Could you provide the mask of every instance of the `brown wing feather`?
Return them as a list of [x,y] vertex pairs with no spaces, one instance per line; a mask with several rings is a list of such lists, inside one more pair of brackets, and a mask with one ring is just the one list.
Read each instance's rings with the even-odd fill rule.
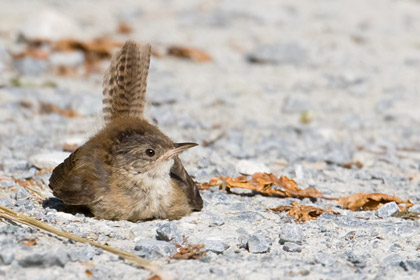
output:
[[127,116],[142,118],[145,104],[145,99],[147,83],[147,78],[150,64],[151,46],[147,45],[140,48],[133,41],[127,41],[119,52],[113,56],[110,66],[105,74],[103,82],[103,115],[106,123],[115,118]]
[[[108,173],[105,169],[105,166],[98,157],[92,157],[90,152],[89,155],[89,159],[81,156],[81,152],[82,146],[71,154],[64,162],[60,164],[54,169],[49,182],[49,186],[53,192],[54,196],[62,200],[64,203],[74,205],[88,205],[95,202],[99,197],[100,191],[105,192],[108,187]],[[86,161],[91,161],[87,163]]]
[[170,171],[170,175],[173,179],[178,181],[177,185],[182,189],[188,198],[188,202],[192,210],[198,211],[203,208],[203,201],[201,197],[198,189],[196,185],[184,168],[182,163],[179,157],[174,157],[174,164]]

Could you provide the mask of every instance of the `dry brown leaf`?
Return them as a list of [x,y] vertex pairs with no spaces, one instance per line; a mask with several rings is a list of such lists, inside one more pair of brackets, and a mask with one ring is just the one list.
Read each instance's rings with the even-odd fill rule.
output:
[[287,197],[306,198],[324,198],[322,194],[317,190],[313,188],[300,189],[296,182],[284,176],[278,178],[270,173],[255,173],[249,179],[249,176],[240,176],[235,178],[227,177],[214,177],[207,183],[201,184],[199,188],[202,189],[207,189],[213,186],[219,186],[219,188],[226,189],[229,191],[230,188],[239,188],[251,190],[271,196]]
[[161,280],[161,276],[160,278],[159,276],[155,274],[153,275],[152,276],[147,279],[149,280]]
[[54,114],[52,113],[58,114],[67,118],[69,118],[80,117],[81,115],[71,109],[63,109],[53,104],[44,102],[40,102],[40,114]]
[[276,208],[270,209],[275,212],[279,212],[288,211],[288,216],[294,217],[298,222],[304,222],[315,219],[324,213],[336,214],[338,214],[330,210],[326,210],[319,208],[311,206],[302,205],[296,202],[292,202],[292,206],[280,206]]
[[196,62],[207,62],[212,61],[212,59],[208,54],[201,50],[195,48],[179,46],[172,46],[168,48],[168,55],[175,56],[177,57],[190,59]]
[[199,259],[206,255],[206,251],[202,251],[201,249],[203,249],[205,245],[201,244],[190,244],[186,246],[188,247],[183,247],[180,245],[176,245],[177,249],[177,253],[170,257],[173,259],[180,260],[195,259]]
[[27,241],[23,244],[25,247],[33,246],[37,244],[37,243],[35,239],[32,239]]
[[349,209],[353,211],[364,210],[376,210],[385,204],[389,202],[395,201],[399,205],[400,211],[404,211],[414,205],[408,200],[403,200],[399,197],[385,194],[381,193],[357,193],[350,196],[338,198],[338,203],[345,208]]
[[92,278],[94,276],[91,270],[90,269],[86,269],[85,272],[85,273],[88,278]]
[[128,34],[133,32],[133,28],[131,26],[124,22],[123,22],[119,24],[117,32],[121,34]]

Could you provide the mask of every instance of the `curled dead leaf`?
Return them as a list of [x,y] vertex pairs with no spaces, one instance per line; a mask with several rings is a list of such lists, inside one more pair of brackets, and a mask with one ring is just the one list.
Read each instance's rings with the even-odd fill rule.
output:
[[353,211],[364,210],[376,210],[385,204],[389,202],[395,201],[399,205],[400,211],[405,211],[414,204],[408,200],[404,200],[396,196],[389,195],[381,193],[357,193],[346,197],[342,197],[338,199],[338,203],[343,207],[349,209]]
[[218,186],[222,189],[230,190],[230,188],[239,188],[251,190],[270,196],[304,198],[323,198],[323,195],[318,190],[311,188],[301,189],[294,180],[290,179],[285,176],[277,177],[270,173],[256,173],[251,176],[241,176],[233,178],[229,177],[214,177],[207,183],[201,184],[200,189],[207,189],[213,186]]
[[288,211],[288,216],[290,216],[294,218],[299,222],[303,223],[307,221],[316,219],[321,215],[325,213],[335,214],[339,214],[330,210],[326,210],[312,206],[310,206],[302,205],[296,202],[292,202],[292,206],[278,206],[280,207],[269,209],[275,212],[281,212]]
[[201,50],[195,48],[179,46],[172,46],[168,48],[168,55],[184,58],[192,60],[196,62],[207,62],[212,61],[212,58],[205,52]]
[[202,251],[205,245],[201,244],[190,244],[186,246],[188,247],[183,247],[180,245],[176,245],[177,249],[177,253],[176,253],[170,258],[174,259],[179,260],[196,259],[199,259],[206,255],[206,251]]

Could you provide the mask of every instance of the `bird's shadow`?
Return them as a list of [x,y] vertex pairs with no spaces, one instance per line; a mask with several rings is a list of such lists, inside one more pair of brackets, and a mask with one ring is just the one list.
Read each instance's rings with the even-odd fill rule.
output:
[[81,214],[87,217],[93,217],[93,215],[89,209],[88,207],[80,205],[70,205],[66,204],[62,201],[61,200],[54,197],[50,197],[50,198],[45,199],[42,204],[43,208],[48,208],[57,210],[57,211],[66,213],[74,215],[79,214]]

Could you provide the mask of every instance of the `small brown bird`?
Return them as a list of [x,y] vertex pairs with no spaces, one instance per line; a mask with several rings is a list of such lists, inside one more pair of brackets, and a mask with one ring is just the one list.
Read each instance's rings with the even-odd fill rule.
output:
[[104,78],[103,89],[103,113],[106,126],[53,170],[49,185],[54,195],[68,205],[86,205],[96,217],[103,219],[137,221],[157,218],[166,219],[178,219],[192,212],[202,210],[203,202],[196,185],[184,168],[178,156],[180,152],[197,145],[193,143],[175,143],[156,127],[148,123],[143,117],[148,73],[149,69],[151,49],[150,45],[140,48],[133,42],[128,41],[112,59],[111,64]]

